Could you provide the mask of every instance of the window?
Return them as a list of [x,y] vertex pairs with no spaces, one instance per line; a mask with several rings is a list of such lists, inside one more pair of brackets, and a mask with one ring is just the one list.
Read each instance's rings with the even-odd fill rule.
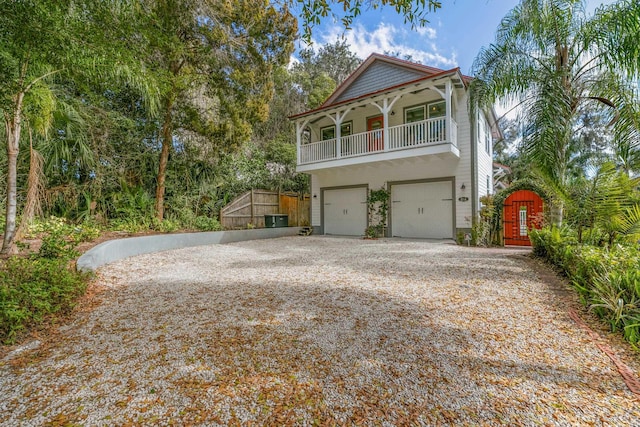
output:
[[485,150],[487,154],[491,155],[491,136],[492,138],[491,132],[489,128],[489,126],[487,126],[485,132]]
[[412,123],[425,120],[425,106],[420,106],[411,108],[405,110],[405,123]]
[[486,194],[489,195],[491,194],[491,184],[490,177],[488,174],[486,177]]
[[[336,138],[335,126],[330,126],[321,128],[321,140],[330,140]],[[352,134],[352,121],[346,122],[341,125],[341,137],[348,136]]]
[[328,140],[335,139],[335,126],[331,126],[327,127],[321,128],[321,140],[323,141]]
[[415,123],[417,124],[405,127],[405,142],[402,146],[409,146],[419,144],[424,141],[424,123],[417,123],[425,120],[426,111],[424,105],[420,106],[405,109],[405,124]]
[[348,122],[346,122],[341,125],[341,136],[343,137],[352,135],[352,122],[350,121]]
[[428,111],[428,118],[431,118],[444,117],[446,113],[446,102],[444,101],[441,101],[433,103],[427,105]]
[[[443,120],[436,120],[436,121],[428,123],[428,142],[442,142],[446,140],[446,130],[445,126],[446,122]],[[440,102],[431,103],[427,105],[428,118],[431,119],[445,117],[446,113],[446,101],[438,101]]]
[[342,155],[349,155],[353,153],[351,153],[352,147],[352,143],[350,138],[346,139],[346,140],[342,138],[352,135],[352,131],[353,127],[351,121],[341,124],[341,149]]

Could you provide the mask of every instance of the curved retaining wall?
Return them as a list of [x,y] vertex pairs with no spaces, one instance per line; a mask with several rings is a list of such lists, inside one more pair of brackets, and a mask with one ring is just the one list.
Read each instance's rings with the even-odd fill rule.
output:
[[107,241],[96,246],[85,253],[77,261],[76,268],[80,271],[94,271],[105,264],[125,258],[138,255],[180,248],[216,244],[221,244],[241,241],[274,238],[297,235],[300,228],[295,227],[270,228],[247,230],[171,234],[124,238]]

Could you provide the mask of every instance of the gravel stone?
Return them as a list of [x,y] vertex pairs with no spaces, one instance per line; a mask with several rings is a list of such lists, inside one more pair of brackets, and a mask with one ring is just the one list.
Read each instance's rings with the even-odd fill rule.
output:
[[[612,363],[568,316],[568,306],[575,306],[575,295],[545,273],[522,250],[468,248],[440,242],[387,239],[374,240],[313,236],[262,240],[181,249],[129,258],[101,268],[94,285],[100,289],[90,310],[79,310],[68,323],[33,345],[25,345],[0,360],[0,426],[83,425],[314,425],[429,426],[433,425],[508,426],[640,426],[640,403],[625,385]],[[638,374],[638,358],[624,361]]]

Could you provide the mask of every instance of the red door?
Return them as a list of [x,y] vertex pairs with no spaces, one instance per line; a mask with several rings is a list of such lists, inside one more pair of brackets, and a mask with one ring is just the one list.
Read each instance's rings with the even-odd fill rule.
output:
[[377,116],[373,117],[367,119],[367,131],[371,131],[368,137],[368,152],[383,150],[383,134],[384,120],[382,115]]
[[543,202],[541,197],[537,194],[528,190],[517,190],[506,198],[504,205],[503,215],[504,231],[504,245],[531,246],[529,235],[529,230],[533,228],[539,229],[540,225],[541,217],[543,213]]

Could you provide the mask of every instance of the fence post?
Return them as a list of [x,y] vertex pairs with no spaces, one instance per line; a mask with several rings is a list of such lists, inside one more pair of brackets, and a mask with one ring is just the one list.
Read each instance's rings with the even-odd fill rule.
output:
[[252,225],[256,226],[255,216],[254,197],[254,190],[252,187],[250,194],[250,199],[251,217],[251,221]]

